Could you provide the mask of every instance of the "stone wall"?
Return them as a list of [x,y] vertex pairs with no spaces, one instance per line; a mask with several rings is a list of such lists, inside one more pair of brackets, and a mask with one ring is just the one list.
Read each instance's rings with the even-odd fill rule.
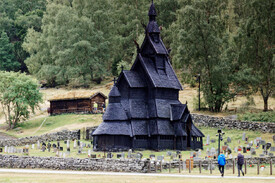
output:
[[41,143],[43,140],[44,142],[51,141],[55,141],[60,140],[58,141],[66,140],[79,139],[80,131],[78,130],[73,131],[63,130],[63,131],[52,133],[45,134],[40,136],[35,136],[25,137],[17,139],[1,139],[0,142],[0,147],[9,146],[20,146],[33,144],[37,143],[38,139]]
[[26,156],[4,155],[0,155],[0,168],[40,168],[44,169],[65,170],[75,170],[96,171],[129,172],[137,172],[142,173],[147,172],[147,165],[148,167],[147,161],[132,159],[118,160],[120,159],[92,159],[84,158],[86,159],[70,158],[44,157],[30,157]]
[[275,123],[269,122],[246,122],[248,121],[243,122],[238,120],[228,119],[220,117],[207,116],[207,115],[192,114],[192,118],[194,123],[198,126],[202,126],[218,128],[237,129],[241,130],[245,130],[260,131],[264,133],[275,133]]

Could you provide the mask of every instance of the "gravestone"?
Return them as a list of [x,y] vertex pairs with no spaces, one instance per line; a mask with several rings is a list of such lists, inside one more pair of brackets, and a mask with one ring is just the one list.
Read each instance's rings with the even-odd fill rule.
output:
[[91,154],[91,158],[95,159],[96,158],[96,154]]
[[256,155],[256,151],[251,151],[251,155]]
[[37,141],[37,149],[40,149],[40,141]]
[[269,154],[268,153],[268,151],[264,150],[263,153],[265,155]]
[[88,157],[92,156],[91,155],[91,149],[88,149]]
[[247,151],[250,151],[251,149],[251,147],[247,147]]
[[89,144],[88,143],[87,148],[91,148],[91,144]]
[[245,138],[246,144],[248,141],[248,137]]
[[160,161],[164,160],[164,156],[163,155],[161,156],[157,156],[157,160]]
[[210,135],[207,135],[206,144],[207,145],[211,144],[210,143]]
[[211,139],[211,143],[215,143],[216,141],[216,139]]
[[275,152],[275,145],[274,147],[270,147],[270,151]]
[[63,151],[63,147],[60,147],[59,150],[62,151]]
[[228,143],[226,142],[224,142],[224,144],[226,147]]
[[9,147],[5,146],[4,149],[4,153],[7,153],[7,148]]
[[177,156],[179,154],[181,154],[181,151],[176,151]]
[[167,151],[167,156],[171,156],[172,154],[172,152],[171,151]]
[[53,148],[55,154],[57,152],[57,148]]
[[57,148],[60,149],[60,143],[61,142],[57,141]]
[[47,147],[43,145],[42,148],[42,152],[45,152],[46,148]]
[[78,152],[79,155],[80,153],[81,155],[82,151],[79,147]]
[[180,153],[178,156],[178,159],[181,159],[182,157],[182,155]]
[[66,153],[63,153],[63,158],[66,158]]
[[262,149],[266,149],[266,145],[262,145]]
[[64,144],[67,144],[67,141],[65,139]]
[[110,152],[107,153],[107,158],[112,158],[113,156],[114,155]]
[[0,147],[0,153],[4,152],[3,151],[2,147],[1,149]]
[[80,141],[78,140],[77,142],[77,146],[80,146]]
[[155,158],[155,156],[156,155],[153,154],[149,155],[150,159]]
[[117,158],[121,158],[123,156],[121,154],[117,154]]
[[62,152],[59,152],[59,157],[61,158],[63,154]]
[[231,148],[228,146],[226,150],[228,153],[229,154],[233,153],[232,152]]
[[68,139],[66,145],[67,143],[67,149],[70,148],[70,141]]
[[242,136],[242,140],[245,141],[246,137],[245,131]]
[[180,162],[182,163],[182,170],[186,170],[186,162],[184,161]]
[[127,158],[131,158],[132,150],[133,149],[129,149],[128,151],[128,155]]
[[231,143],[231,138],[229,137],[227,137],[227,143]]
[[273,141],[275,144],[275,135],[273,135]]
[[251,143],[247,144],[251,147],[253,146],[253,143]]
[[33,145],[32,143],[32,149],[36,148],[35,147],[34,143]]
[[57,145],[55,144],[53,144],[53,148],[57,148]]
[[238,144],[240,144],[240,140],[238,140]]
[[77,141],[75,139],[74,142],[73,148],[76,149],[77,147]]
[[259,157],[265,157],[265,155],[264,154],[260,154]]
[[67,150],[67,152],[70,152],[70,147],[68,147]]
[[268,156],[273,157],[275,155],[272,153],[268,153]]

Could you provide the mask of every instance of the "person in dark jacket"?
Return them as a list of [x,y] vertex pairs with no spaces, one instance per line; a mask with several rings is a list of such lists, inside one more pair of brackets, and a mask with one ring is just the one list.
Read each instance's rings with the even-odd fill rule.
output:
[[244,171],[243,173],[242,167],[244,163],[244,157],[239,151],[237,158],[238,173],[238,177],[240,177],[240,172],[241,170],[243,177],[244,175]]
[[224,175],[224,167],[226,163],[225,155],[224,154],[220,154],[218,157],[219,170],[221,174],[222,178]]

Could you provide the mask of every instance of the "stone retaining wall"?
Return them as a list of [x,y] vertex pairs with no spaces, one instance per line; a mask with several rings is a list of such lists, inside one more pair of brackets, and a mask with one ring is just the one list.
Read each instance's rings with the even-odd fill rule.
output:
[[9,146],[21,146],[25,145],[36,144],[39,139],[40,142],[45,141],[43,142],[51,141],[55,141],[60,140],[58,141],[66,140],[79,139],[80,131],[78,130],[73,131],[63,130],[63,131],[52,133],[45,134],[40,136],[35,136],[25,137],[17,139],[8,139],[10,140],[5,139],[1,139],[0,142],[0,147]]
[[243,122],[238,120],[228,119],[220,117],[207,116],[207,115],[192,114],[192,118],[194,123],[198,126],[202,126],[218,128],[237,129],[241,130],[245,130],[260,131],[264,133],[275,133],[275,123],[269,122],[246,122],[248,121]]
[[137,172],[142,173],[147,172],[147,168],[148,166],[147,161],[131,159],[122,160],[116,159],[92,159],[84,158],[86,159],[71,158],[67,158],[45,157],[30,157],[26,156],[4,155],[0,155],[0,168],[40,168],[44,169],[65,170],[75,170],[96,171],[129,172]]

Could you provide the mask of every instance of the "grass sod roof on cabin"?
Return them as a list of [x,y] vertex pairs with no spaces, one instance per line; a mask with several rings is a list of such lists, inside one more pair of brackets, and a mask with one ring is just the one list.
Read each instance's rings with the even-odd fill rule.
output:
[[100,95],[104,98],[107,99],[107,95],[106,97],[103,93],[99,92],[95,92],[93,93],[86,91],[88,92],[77,92],[73,91],[75,92],[69,92],[62,94],[56,95],[48,100],[51,101],[56,101],[69,100],[86,99],[90,99],[98,95]]

